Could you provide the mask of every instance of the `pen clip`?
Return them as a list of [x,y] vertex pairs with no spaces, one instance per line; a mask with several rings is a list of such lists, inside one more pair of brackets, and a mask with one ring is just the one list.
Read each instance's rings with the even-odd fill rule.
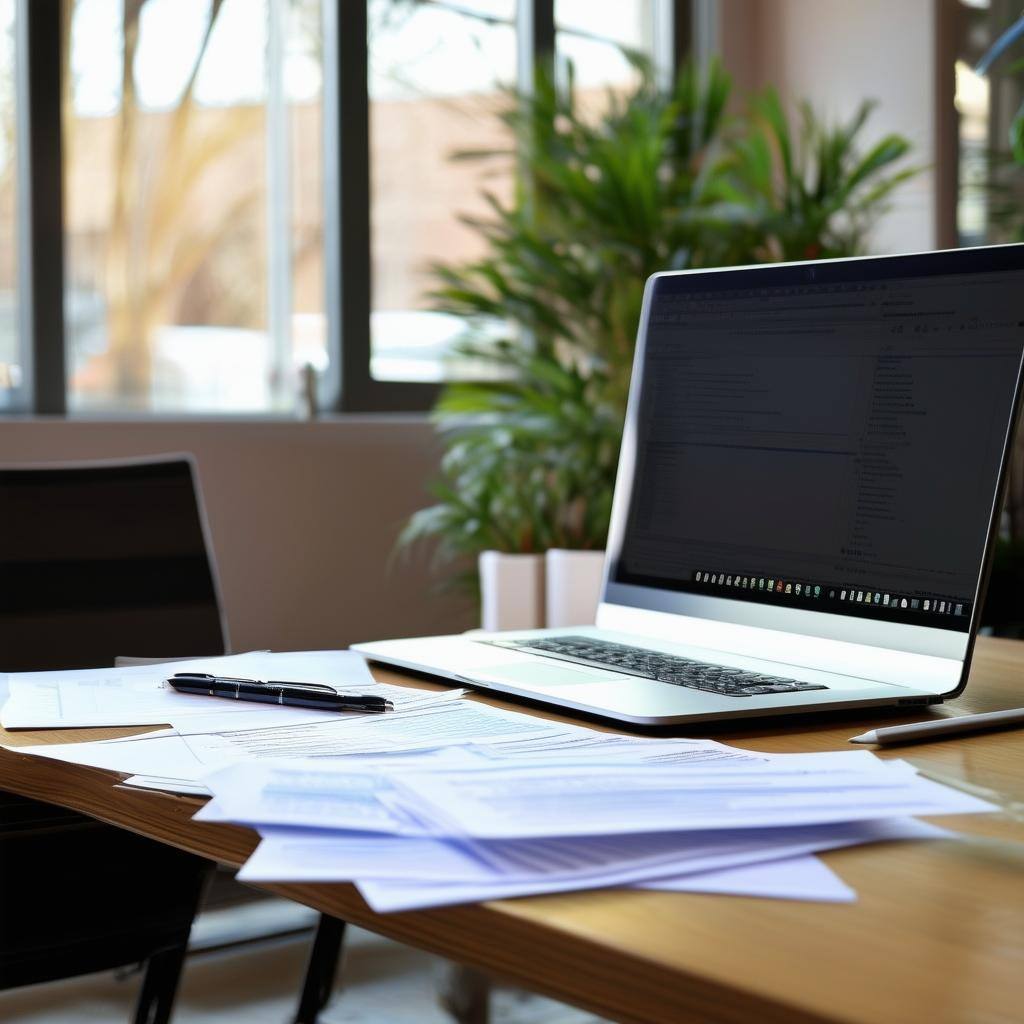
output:
[[272,680],[268,680],[265,685],[275,687],[283,687],[300,691],[308,691],[313,690],[327,694],[343,696],[335,687],[325,684],[320,684],[290,681]]

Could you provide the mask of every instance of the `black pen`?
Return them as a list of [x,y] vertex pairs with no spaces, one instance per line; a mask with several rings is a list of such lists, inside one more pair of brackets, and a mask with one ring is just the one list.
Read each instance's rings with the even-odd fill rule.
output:
[[200,673],[178,673],[167,679],[167,683],[179,692],[287,706],[343,712],[381,713],[395,709],[392,702],[379,696],[341,694],[328,685],[269,680],[265,681]]

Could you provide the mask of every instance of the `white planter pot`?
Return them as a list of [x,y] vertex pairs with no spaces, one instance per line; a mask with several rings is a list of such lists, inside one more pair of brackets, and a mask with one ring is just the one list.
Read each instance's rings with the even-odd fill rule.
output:
[[553,549],[546,552],[546,626],[551,627],[594,625],[603,579],[604,551],[588,551]]
[[544,602],[544,556],[539,554],[508,554],[495,551],[481,552],[478,560],[481,590],[482,628],[487,631],[530,629],[542,627],[545,621]]

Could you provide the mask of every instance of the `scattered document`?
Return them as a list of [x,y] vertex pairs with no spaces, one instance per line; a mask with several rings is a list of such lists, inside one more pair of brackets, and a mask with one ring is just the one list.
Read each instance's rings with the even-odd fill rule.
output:
[[47,758],[132,775],[162,776],[196,782],[208,768],[194,756],[184,740],[173,730],[162,730],[140,736],[108,740],[63,744],[39,744],[28,746],[5,746],[16,754]]
[[843,754],[787,755],[795,761],[782,763],[778,757],[757,772],[738,767],[673,770],[648,765],[607,768],[591,764],[582,770],[572,765],[407,774],[393,779],[398,795],[385,794],[381,797],[392,806],[416,807],[421,816],[430,820],[436,834],[457,834],[486,838],[518,838],[710,829],[778,827],[876,819],[882,817],[982,812],[995,809],[992,805],[878,760],[866,767],[829,769],[829,761]]
[[344,692],[376,691],[378,687],[361,656],[351,652],[268,653],[259,652],[179,662],[121,668],[8,674],[9,697],[0,714],[0,722],[7,729],[180,724],[195,716],[204,716],[203,731],[211,731],[243,715],[253,724],[290,724],[321,719],[325,712],[306,709],[266,706],[177,693],[165,683],[169,674],[186,671],[327,683]]
[[658,834],[638,836],[489,842],[419,837],[396,839],[390,836],[332,832],[308,833],[292,830],[260,830],[263,842],[245,870],[245,880],[278,880],[282,871],[294,872],[298,864],[304,865],[303,881],[353,881],[373,879],[413,882],[441,882],[449,884],[492,881],[532,883],[537,880],[596,880],[604,885],[610,876],[656,877],[763,859],[862,842],[870,831],[823,827],[766,834],[751,842],[745,833]]
[[[10,697],[0,717],[8,728],[170,724],[172,728],[116,740],[11,748],[21,755],[55,759],[120,773],[125,788],[213,798],[197,811],[196,820],[246,824],[260,831],[261,843],[240,874],[243,881],[352,881],[375,910],[385,912],[612,886],[838,901],[853,900],[853,893],[814,853],[887,839],[929,839],[949,834],[908,816],[990,811],[996,809],[976,797],[922,778],[907,762],[880,759],[868,751],[775,755],[737,749],[715,741],[624,736],[497,708],[465,698],[463,691],[391,686],[374,682],[360,656],[341,652],[253,653],[224,658],[83,672],[15,674],[8,677]],[[259,705],[179,694],[164,684],[171,669],[327,683],[342,691],[386,696],[396,707],[383,715],[347,714]]]
[[[723,869],[832,847],[829,838],[801,843],[796,837],[776,844],[751,842],[740,836],[730,842],[712,834],[680,847],[672,861],[665,857],[653,862],[641,855],[624,855],[602,864],[589,862],[589,844],[575,844],[581,861],[570,870],[566,863],[575,861],[567,844],[545,853],[540,843],[516,857],[518,872],[488,871],[485,865],[463,865],[461,880],[445,881],[433,876],[441,869],[441,851],[419,853],[431,865],[415,878],[409,862],[404,865],[404,876],[397,875],[403,865],[393,853],[388,864],[374,867],[384,846],[394,846],[396,841],[379,840],[361,853],[358,861],[353,858],[353,880],[371,907],[378,912],[392,912],[486,900],[589,889],[628,886],[660,875],[670,870],[675,874]],[[240,880],[258,881],[265,870],[276,880],[280,873],[266,867],[261,872],[259,848],[239,874]],[[459,847],[447,843],[450,860],[445,866],[454,874],[459,868],[455,860]],[[284,851],[289,860],[294,860],[295,850],[286,846]],[[533,871],[525,870],[528,861]]]
[[669,886],[685,874],[872,842],[908,838],[933,838],[946,833],[910,818],[885,821],[762,831],[753,836],[745,831],[657,834],[588,838],[484,842],[423,837],[396,839],[392,836],[292,829],[260,828],[261,844],[240,875],[245,881],[356,881],[372,879],[411,883],[533,883],[537,881],[588,881],[609,885],[609,879],[665,878]]
[[[191,715],[179,718],[174,726],[182,736],[220,736],[226,738],[234,734],[250,733],[267,737],[277,730],[287,730],[304,726],[330,725],[379,717],[361,712],[343,712],[294,708],[285,708],[249,703],[249,711],[239,710],[224,714]],[[339,692],[349,691],[375,695],[391,700],[397,710],[407,710],[434,702],[455,699],[466,692],[461,690],[439,692],[373,682],[357,687],[338,687]],[[214,762],[234,758],[227,743],[222,743],[225,757],[215,757]],[[233,701],[207,699],[217,705],[227,705],[230,712],[235,706]],[[236,744],[244,754],[248,744],[243,737]],[[285,746],[289,743],[287,732],[282,732],[280,738]]]
[[854,902],[857,894],[819,859],[811,854],[810,855],[679,877],[675,879],[660,879],[634,886],[638,888],[677,892],[698,893],[823,902]]
[[153,790],[181,795],[201,797],[210,797],[210,791],[200,783],[183,779],[146,775],[134,775],[126,778],[116,788]]
[[532,761],[589,758],[604,764],[625,761],[647,764],[682,765],[713,762],[748,763],[752,765],[765,765],[772,756],[740,750],[712,740],[662,739],[617,735],[584,728],[561,725],[547,733],[523,738],[495,738],[477,747],[480,753],[495,761]]
[[352,723],[352,729],[367,737],[379,737],[403,746],[437,746],[451,744],[481,743],[518,738],[546,736],[559,729],[546,719],[500,709],[476,701],[461,700],[445,704],[434,703],[405,713],[363,718]]
[[525,736],[538,738],[552,731],[549,723],[530,716],[506,712],[475,702],[459,699],[463,691],[442,692],[406,691],[419,697],[396,697],[396,711],[378,715],[336,716],[287,728],[272,727],[259,729],[222,731],[216,734],[188,735],[187,742],[198,759],[212,765],[231,761],[277,759],[334,758],[357,754],[380,753],[463,745]]
[[345,757],[329,770],[320,762],[280,763],[238,762],[203,776],[203,782],[215,796],[215,802],[196,813],[197,821],[225,821],[256,826],[295,826],[389,833],[393,835],[425,835],[430,831],[412,808],[388,805],[386,797],[395,793],[388,769],[399,775],[482,764],[482,759],[468,750],[458,748]]
[[[447,884],[369,879],[356,880],[357,887],[373,910],[380,913],[417,910],[473,902],[627,885],[636,886],[644,873],[643,869],[630,868],[573,879],[553,877],[526,882],[502,879],[486,883]],[[717,867],[713,858],[695,858],[688,863],[686,877],[697,879],[704,871],[751,866],[779,860],[757,849],[755,838],[753,847],[744,846],[718,856]],[[902,834],[902,824],[888,822],[878,839],[923,838],[944,838],[945,832],[917,822],[906,823],[906,835]],[[831,842],[826,838],[828,829],[824,829],[817,845],[808,840],[802,848],[795,838],[789,856],[802,856],[816,851],[855,844],[836,840]]]
[[198,761],[175,730],[168,729],[125,738],[64,744],[39,744],[27,746],[3,745],[15,754],[42,757],[125,774],[124,786],[198,796],[209,796],[209,790],[198,781],[199,777],[210,769]]

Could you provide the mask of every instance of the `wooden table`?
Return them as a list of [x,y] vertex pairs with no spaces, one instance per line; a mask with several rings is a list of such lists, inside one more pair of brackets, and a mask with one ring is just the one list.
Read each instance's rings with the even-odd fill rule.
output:
[[[267,885],[267,889],[385,935],[478,968],[525,987],[622,1021],[763,1023],[846,1022],[991,1024],[1024,1021],[1024,730],[978,735],[895,749],[881,756],[903,756],[928,773],[1000,804],[1001,813],[934,820],[968,834],[966,841],[906,842],[832,852],[824,858],[860,895],[853,905],[827,905],[727,897],[614,890],[532,898],[403,914],[375,915],[350,884]],[[240,866],[255,846],[256,835],[245,828],[192,822],[199,799],[111,788],[119,777],[112,773],[0,751],[0,788],[71,808],[224,863]],[[739,730],[734,724],[705,734],[750,749],[780,752],[848,749],[847,737],[879,723],[921,718],[875,713],[774,723],[766,718]],[[995,710],[1024,705],[1024,643],[981,639],[966,696],[936,713]],[[23,744],[107,738],[146,730],[93,729],[0,733],[0,743]],[[411,682],[395,673],[378,671],[382,681]]]

